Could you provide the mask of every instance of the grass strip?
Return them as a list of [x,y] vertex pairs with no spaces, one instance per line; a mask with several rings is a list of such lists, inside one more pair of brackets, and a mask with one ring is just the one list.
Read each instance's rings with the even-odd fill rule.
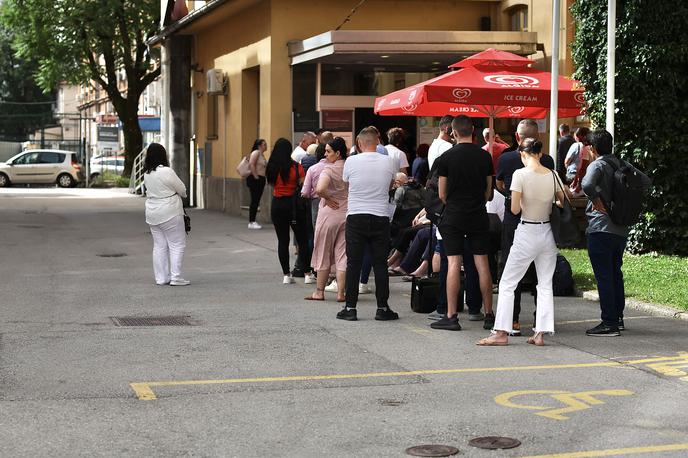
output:
[[[625,253],[622,270],[624,275],[626,296],[635,298],[639,300],[652,303],[672,306],[682,310],[688,310],[688,258],[655,254],[634,255]],[[597,287],[587,251],[582,249],[562,249],[561,252],[570,262],[577,288],[583,291],[596,289]]]

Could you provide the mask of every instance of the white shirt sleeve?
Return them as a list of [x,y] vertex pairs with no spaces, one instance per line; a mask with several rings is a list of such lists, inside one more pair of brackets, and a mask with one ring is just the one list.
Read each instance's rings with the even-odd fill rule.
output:
[[165,181],[177,194],[183,198],[187,197],[185,185],[172,169],[169,166],[159,170],[166,172],[165,173]]
[[518,170],[513,173],[512,180],[510,188],[510,191],[514,191],[517,192],[522,193],[522,180],[520,170]]

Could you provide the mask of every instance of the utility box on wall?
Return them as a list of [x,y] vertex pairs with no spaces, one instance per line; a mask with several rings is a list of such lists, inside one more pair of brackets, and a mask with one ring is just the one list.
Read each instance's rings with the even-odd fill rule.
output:
[[225,90],[225,79],[224,74],[221,70],[217,69],[211,69],[206,72],[207,80],[207,95],[220,95],[224,94]]

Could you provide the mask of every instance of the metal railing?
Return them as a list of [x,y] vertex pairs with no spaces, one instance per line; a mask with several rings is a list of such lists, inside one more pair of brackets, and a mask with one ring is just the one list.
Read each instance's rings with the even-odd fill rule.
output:
[[145,190],[143,185],[144,179],[144,161],[145,155],[147,148],[144,148],[136,157],[133,164],[131,174],[129,188],[129,192],[133,194],[138,194],[145,195]]

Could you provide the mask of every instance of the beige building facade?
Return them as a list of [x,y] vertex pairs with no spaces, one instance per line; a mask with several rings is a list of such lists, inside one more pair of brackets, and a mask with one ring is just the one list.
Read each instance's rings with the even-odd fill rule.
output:
[[[373,115],[374,98],[445,72],[448,65],[476,52],[492,47],[527,56],[536,61],[536,68],[550,68],[552,0],[367,0],[351,11],[360,1],[292,0],[236,0],[188,1],[180,19],[175,0],[163,1],[164,28],[149,44],[163,47],[163,58],[175,63],[173,40],[183,40],[188,49],[181,54],[188,59],[189,91],[169,81],[163,83],[163,111],[170,109],[169,121],[162,120],[162,138],[179,164],[188,160],[189,183],[193,189],[192,205],[238,214],[248,202],[248,191],[234,169],[256,138],[264,138],[271,146],[279,136],[298,142],[302,131],[323,128],[336,131],[350,141],[357,129],[373,123],[383,130],[396,124],[409,131],[413,147],[434,137],[436,118],[384,118]],[[573,0],[561,0],[562,18],[560,25],[560,73],[569,76],[573,69],[569,48],[573,32],[569,7]],[[184,79],[185,72],[170,64],[161,78]],[[513,131],[514,121],[498,121],[496,130],[507,137]],[[260,219],[269,220],[269,193],[266,188]],[[547,123],[543,122],[542,140],[547,140]],[[174,100],[181,96],[185,99],[181,105]],[[189,126],[178,127],[180,120]]]

